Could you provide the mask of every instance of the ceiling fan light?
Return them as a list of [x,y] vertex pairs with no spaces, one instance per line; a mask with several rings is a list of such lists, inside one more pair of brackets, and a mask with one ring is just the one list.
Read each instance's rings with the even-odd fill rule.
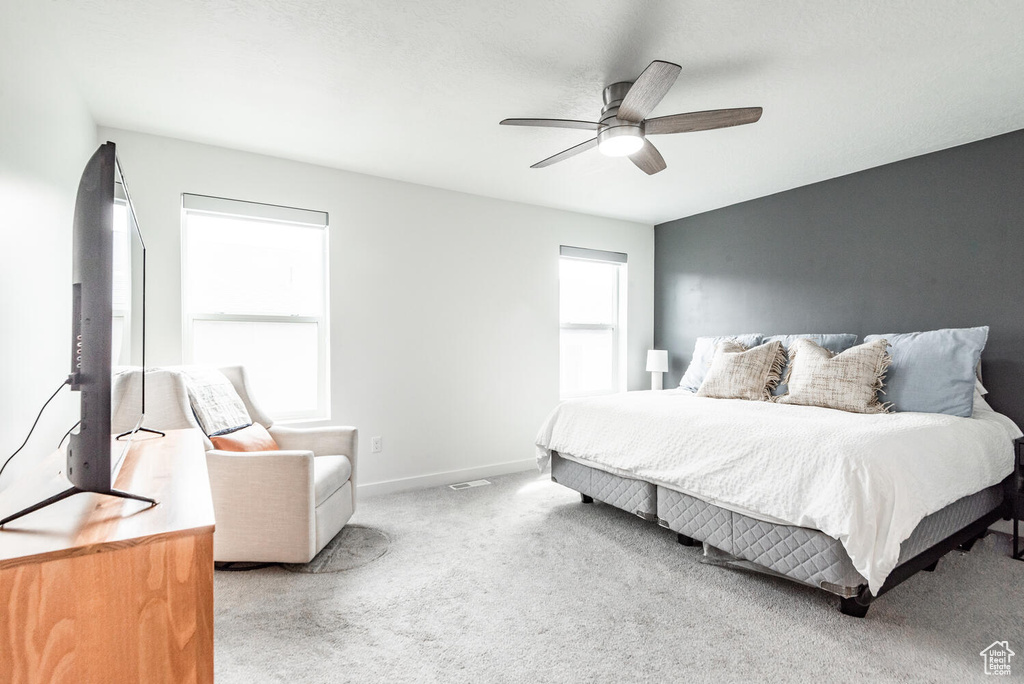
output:
[[612,157],[621,157],[633,154],[640,150],[644,144],[644,139],[638,126],[618,126],[601,131],[598,136],[599,140],[598,149],[604,155]]

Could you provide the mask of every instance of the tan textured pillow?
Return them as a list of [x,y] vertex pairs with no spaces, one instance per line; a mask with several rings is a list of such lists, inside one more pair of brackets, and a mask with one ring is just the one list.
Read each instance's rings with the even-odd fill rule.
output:
[[789,345],[790,365],[786,380],[789,393],[775,398],[781,403],[817,406],[861,413],[886,413],[891,411],[891,405],[879,401],[878,394],[882,389],[886,372],[892,359],[887,351],[888,343],[882,339],[855,346],[837,355],[807,339],[799,339]]
[[720,343],[716,349],[711,366],[703,382],[697,392],[697,396],[728,399],[770,400],[772,391],[779,383],[782,370],[786,361],[786,353],[780,341],[776,341],[758,346],[749,350],[734,340],[727,340]]

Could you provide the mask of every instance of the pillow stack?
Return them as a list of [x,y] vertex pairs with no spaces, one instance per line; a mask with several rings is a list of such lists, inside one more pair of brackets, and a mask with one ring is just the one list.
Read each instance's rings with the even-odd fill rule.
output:
[[973,414],[980,357],[988,339],[988,326],[972,328],[946,329],[925,332],[869,335],[857,347],[855,334],[801,334],[764,336],[757,334],[698,338],[692,360],[679,386],[703,397],[774,401],[780,403],[823,407],[859,413],[922,412],[968,417]]

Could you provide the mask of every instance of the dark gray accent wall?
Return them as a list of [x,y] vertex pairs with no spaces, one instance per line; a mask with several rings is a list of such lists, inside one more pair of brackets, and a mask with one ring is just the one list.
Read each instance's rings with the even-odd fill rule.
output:
[[656,226],[655,239],[655,346],[670,351],[670,371],[665,387],[676,386],[691,356],[696,336],[749,332],[776,333],[854,332],[859,335],[988,325],[992,328],[981,365],[991,404],[1024,427],[1024,130],[845,176]]

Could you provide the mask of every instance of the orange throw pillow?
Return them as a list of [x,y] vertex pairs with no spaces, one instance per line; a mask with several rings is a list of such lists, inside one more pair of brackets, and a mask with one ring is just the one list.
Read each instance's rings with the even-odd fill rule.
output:
[[254,423],[249,426],[226,434],[209,437],[215,449],[236,452],[275,451],[281,449],[268,431],[260,423]]

